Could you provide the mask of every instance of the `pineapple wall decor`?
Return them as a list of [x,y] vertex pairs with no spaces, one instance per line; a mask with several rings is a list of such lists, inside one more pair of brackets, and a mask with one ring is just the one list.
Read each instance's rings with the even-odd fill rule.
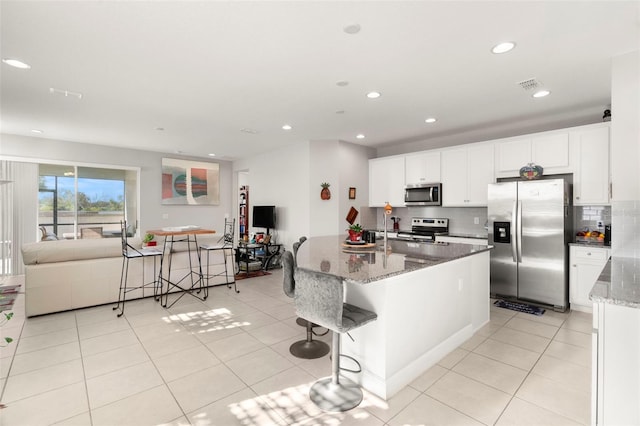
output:
[[331,198],[331,194],[329,189],[330,185],[330,184],[325,182],[321,184],[322,189],[320,195],[321,199],[324,200],[328,200]]

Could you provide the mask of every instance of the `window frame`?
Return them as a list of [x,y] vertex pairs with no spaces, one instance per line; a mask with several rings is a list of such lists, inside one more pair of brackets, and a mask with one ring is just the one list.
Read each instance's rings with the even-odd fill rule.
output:
[[[34,158],[32,162],[39,164],[38,179],[41,177],[40,170],[41,165],[61,166],[74,167],[74,209],[73,232],[74,239],[79,239],[78,204],[78,179],[83,177],[78,176],[78,168],[97,169],[107,169],[125,172],[124,186],[124,216],[128,223],[132,223],[136,225],[135,227],[136,231],[135,235],[140,235],[138,223],[140,223],[140,202],[141,168],[136,166],[128,166],[109,164],[68,161],[47,160]],[[130,204],[127,195],[130,191],[126,188],[129,182],[126,172],[135,172],[135,197],[134,195],[135,204],[133,207],[134,211],[130,212]],[[38,210],[37,215],[39,219],[39,210],[40,204],[38,199],[35,206]],[[39,198],[40,188],[35,198]],[[61,235],[58,238],[63,239]]]

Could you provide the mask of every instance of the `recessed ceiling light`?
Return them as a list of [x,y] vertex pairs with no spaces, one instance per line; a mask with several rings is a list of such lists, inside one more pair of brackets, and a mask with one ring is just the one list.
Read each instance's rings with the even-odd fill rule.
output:
[[239,130],[242,132],[252,134],[257,134],[258,132],[258,131],[253,129],[247,128],[243,128]]
[[6,58],[1,61],[13,67],[21,69],[29,69],[32,67],[31,66],[19,60],[10,58]]
[[355,137],[358,139],[364,139],[365,137],[365,135],[363,134],[359,134]]
[[291,130],[292,128],[292,126],[287,124],[286,124],[282,126],[282,129],[285,130]]
[[547,90],[541,90],[531,95],[535,98],[539,98],[548,96],[551,92]]
[[500,54],[508,52],[514,48],[516,43],[512,42],[504,42],[497,45],[492,48],[492,52],[495,54]]
[[31,131],[32,133],[41,134],[43,133],[43,131],[38,129],[31,129]]
[[380,97],[382,95],[378,92],[373,91],[368,93],[367,92],[367,97],[371,99],[375,99]]
[[361,29],[361,26],[358,24],[350,24],[346,26],[343,29],[344,32],[351,35],[359,33]]
[[213,157],[217,156],[216,155],[215,153],[209,153],[208,156]]
[[430,124],[435,122],[438,120],[435,118],[431,117],[426,119],[425,118],[425,122]]
[[336,81],[336,85],[340,87],[344,87],[348,85],[349,83],[348,81],[342,80],[337,82]]

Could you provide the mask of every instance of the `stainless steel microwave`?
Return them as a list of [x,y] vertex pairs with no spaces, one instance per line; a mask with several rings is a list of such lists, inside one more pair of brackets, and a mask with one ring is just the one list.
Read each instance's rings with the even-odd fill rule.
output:
[[405,205],[410,206],[440,206],[442,203],[441,195],[442,191],[442,183],[431,183],[425,184],[421,183],[419,184],[406,185],[405,190]]

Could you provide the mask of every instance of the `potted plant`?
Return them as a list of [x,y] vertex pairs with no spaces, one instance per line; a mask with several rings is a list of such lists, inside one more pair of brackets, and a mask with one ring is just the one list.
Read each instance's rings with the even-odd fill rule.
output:
[[147,246],[156,246],[157,244],[156,240],[155,242],[154,239],[154,235],[150,233],[147,233],[144,238],[143,241],[143,243]]
[[346,230],[348,230],[349,236],[350,241],[360,241],[362,237],[363,230],[360,224],[353,224]]

